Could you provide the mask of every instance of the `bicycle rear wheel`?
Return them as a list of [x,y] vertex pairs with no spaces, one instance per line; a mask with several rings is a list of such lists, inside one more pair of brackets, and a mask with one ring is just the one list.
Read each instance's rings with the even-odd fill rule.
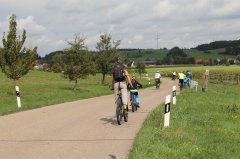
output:
[[136,98],[135,94],[132,98],[132,104],[131,102],[132,108],[132,112],[133,112],[137,111]]
[[116,107],[116,116],[118,125],[121,125],[122,121],[123,114],[122,111],[121,106],[122,108],[121,98],[118,98],[116,104],[117,104]]
[[122,115],[120,107],[118,105],[116,112],[116,116],[118,125],[121,125],[122,121]]
[[124,121],[127,122],[128,120],[128,114],[126,110],[124,108],[123,113]]

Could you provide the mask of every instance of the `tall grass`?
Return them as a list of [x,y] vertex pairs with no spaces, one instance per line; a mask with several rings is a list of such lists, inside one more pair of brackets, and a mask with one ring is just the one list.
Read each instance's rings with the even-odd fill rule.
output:
[[143,126],[135,139],[133,147],[129,155],[129,159],[160,159],[164,158],[179,159],[189,158],[204,159],[225,159],[229,158],[234,159],[238,159],[240,155],[240,97],[239,99],[240,91],[240,85],[218,84],[211,83],[209,86],[208,91],[204,93],[200,92],[195,92],[191,89],[184,90],[177,98],[177,105],[171,106],[170,127],[168,128],[163,128],[164,114],[163,105],[161,105],[154,110],[147,118]]

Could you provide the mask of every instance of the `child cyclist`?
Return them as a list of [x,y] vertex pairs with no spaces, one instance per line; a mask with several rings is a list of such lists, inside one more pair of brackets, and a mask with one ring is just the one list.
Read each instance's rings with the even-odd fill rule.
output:
[[129,83],[128,86],[128,88],[131,88],[130,93],[130,102],[135,94],[136,100],[137,107],[140,107],[140,98],[137,90],[138,86],[141,88],[142,88],[142,84],[137,81],[135,76],[133,76],[131,80],[132,85],[132,89]]

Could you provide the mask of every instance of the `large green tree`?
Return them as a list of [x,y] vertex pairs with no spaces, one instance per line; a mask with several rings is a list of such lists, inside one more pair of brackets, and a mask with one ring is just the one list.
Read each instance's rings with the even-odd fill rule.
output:
[[97,44],[96,48],[98,51],[97,61],[99,70],[102,74],[102,84],[104,84],[106,75],[111,73],[114,63],[118,60],[120,56],[117,52],[117,48],[120,44],[120,40],[116,41],[116,42],[112,40],[112,36],[109,34],[105,34],[107,33],[100,35],[99,43],[98,41]]
[[2,39],[3,47],[0,51],[0,66],[2,70],[2,71],[6,76],[14,81],[14,86],[16,86],[16,81],[22,77],[23,76],[27,74],[32,67],[37,56],[37,46],[32,49],[27,48],[23,46],[26,39],[26,30],[23,30],[23,32],[21,36],[17,36],[17,28],[16,15],[13,14],[9,19],[9,30],[6,38],[4,34]]
[[86,39],[76,34],[73,42],[68,42],[69,48],[65,49],[66,71],[65,69],[64,73],[65,77],[71,80],[71,81],[75,81],[74,90],[76,90],[78,81],[78,79],[83,79],[92,74],[93,76],[96,72],[96,66],[91,53],[90,53],[85,45],[84,41]]

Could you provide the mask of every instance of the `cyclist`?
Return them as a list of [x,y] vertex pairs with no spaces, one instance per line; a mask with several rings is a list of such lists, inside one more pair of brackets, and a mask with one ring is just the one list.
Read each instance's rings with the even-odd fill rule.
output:
[[183,72],[179,72],[178,74],[179,82],[180,89],[184,88],[183,87],[183,81],[185,77],[185,74]]
[[156,71],[155,76],[156,88],[159,88],[160,86],[160,80],[161,76],[160,71]]
[[188,70],[186,72],[186,77],[190,78],[189,79],[189,83],[191,83],[192,76],[192,72]]
[[117,98],[118,91],[120,90],[122,94],[122,100],[125,110],[127,107],[128,102],[127,93],[127,85],[126,80],[130,85],[132,89],[132,84],[130,79],[129,74],[126,69],[126,65],[124,65],[121,61],[117,61],[114,66],[113,68],[112,85],[112,89],[114,90],[115,98]]
[[172,80],[175,80],[176,78],[176,72],[174,72],[176,71],[172,72]]
[[[132,83],[132,89],[135,89],[137,91],[138,85],[141,89],[142,88],[142,84],[137,81],[135,76],[133,76],[131,81]],[[135,94],[136,100],[137,107],[140,107],[140,98],[138,92],[135,92],[134,93],[130,91],[130,100],[131,102],[133,97]],[[129,83],[128,86],[129,89],[131,87]]]

